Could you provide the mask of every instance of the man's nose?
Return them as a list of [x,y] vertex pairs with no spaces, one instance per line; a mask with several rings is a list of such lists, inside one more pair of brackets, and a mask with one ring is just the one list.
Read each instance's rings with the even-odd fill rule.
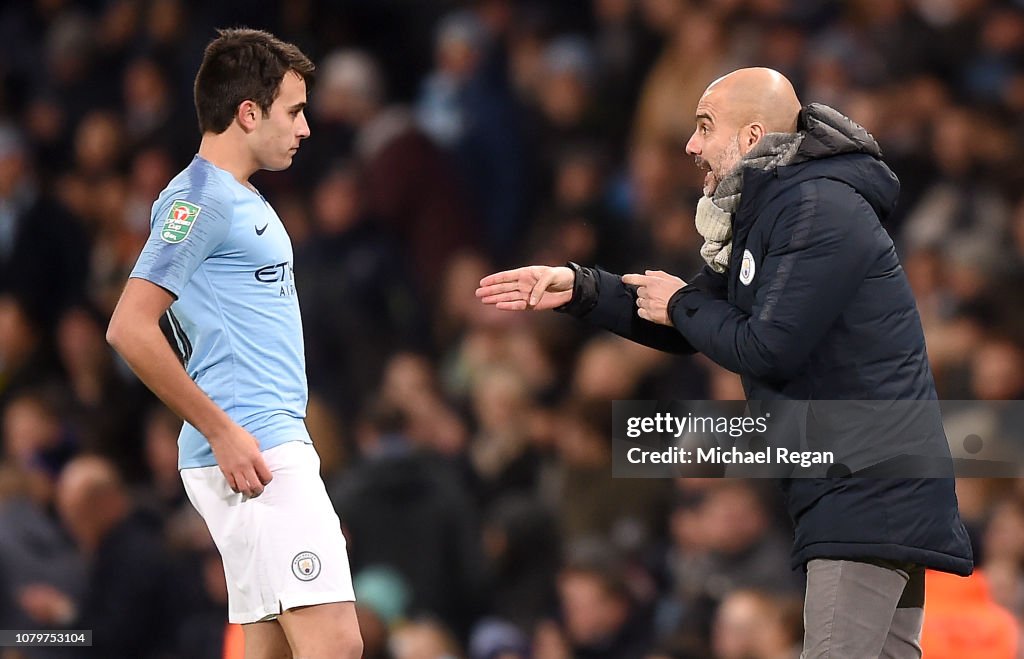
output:
[[307,121],[304,115],[302,113],[298,127],[297,135],[300,139],[304,139],[309,137],[311,132]]
[[698,137],[695,132],[688,141],[685,148],[687,154],[691,156],[696,156],[701,154],[701,150]]

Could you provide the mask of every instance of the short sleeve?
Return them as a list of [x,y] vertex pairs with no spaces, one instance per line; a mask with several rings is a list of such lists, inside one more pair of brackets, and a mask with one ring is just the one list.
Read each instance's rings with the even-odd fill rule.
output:
[[188,194],[154,204],[151,222],[151,233],[129,277],[144,279],[160,286],[178,297],[183,289],[202,262],[215,252],[228,235],[231,222],[230,210],[222,204],[211,203],[198,196],[192,202]]

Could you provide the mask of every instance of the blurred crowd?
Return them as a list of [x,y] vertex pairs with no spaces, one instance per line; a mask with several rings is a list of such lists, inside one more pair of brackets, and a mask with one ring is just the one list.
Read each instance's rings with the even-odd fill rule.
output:
[[[557,314],[514,314],[482,306],[472,294],[482,275],[516,264],[580,262],[618,272],[662,269],[686,278],[701,266],[693,215],[703,176],[684,152],[698,98],[710,80],[741,66],[771,66],[790,77],[803,101],[830,103],[876,136],[902,184],[901,204],[888,224],[917,298],[941,398],[1012,401],[1024,392],[1024,2],[989,0],[272,0],[25,0],[0,7],[0,628],[93,628],[99,657],[230,657],[236,631],[226,627],[226,592],[218,554],[184,495],[176,469],[177,420],[146,392],[104,342],[105,324],[149,230],[151,202],[199,147],[190,85],[214,27],[242,25],[267,29],[303,48],[319,66],[308,113],[312,131],[289,170],[253,178],[285,222],[294,244],[311,394],[307,423],[322,458],[324,479],[346,529],[367,657],[496,659],[635,658],[791,659],[800,653],[802,574],[789,568],[790,528],[772,481],[611,479],[611,399],[741,399],[738,378],[701,357],[672,357],[593,331]],[[924,636],[929,657],[1007,657],[1024,611],[1024,480],[959,480],[961,510],[972,536],[980,575],[948,584],[935,574]],[[0,657],[72,656],[52,649],[23,649]]]

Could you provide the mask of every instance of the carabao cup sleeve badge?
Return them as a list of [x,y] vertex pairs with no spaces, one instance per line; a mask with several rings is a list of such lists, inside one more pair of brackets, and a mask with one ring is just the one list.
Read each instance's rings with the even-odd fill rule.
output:
[[162,240],[173,244],[182,242],[189,234],[201,210],[199,206],[185,200],[174,200],[171,205],[160,233]]

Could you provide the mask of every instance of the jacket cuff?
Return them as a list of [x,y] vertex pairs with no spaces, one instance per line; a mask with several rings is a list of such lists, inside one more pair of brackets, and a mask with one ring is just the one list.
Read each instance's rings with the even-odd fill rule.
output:
[[598,283],[594,271],[590,268],[580,266],[574,262],[569,262],[565,265],[574,271],[574,281],[572,297],[569,302],[553,309],[558,312],[565,313],[577,318],[581,318],[591,312],[598,303]]
[[708,299],[714,299],[696,285],[688,284],[674,293],[667,303],[666,311],[669,318],[675,327],[680,328],[682,323],[688,318],[694,315],[701,303]]

